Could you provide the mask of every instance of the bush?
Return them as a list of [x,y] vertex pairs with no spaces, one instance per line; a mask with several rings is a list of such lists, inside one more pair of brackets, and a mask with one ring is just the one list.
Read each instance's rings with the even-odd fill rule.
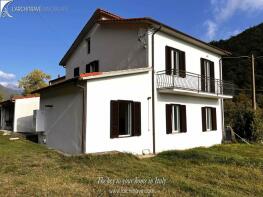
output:
[[259,141],[263,140],[263,114],[261,108],[258,107],[256,113],[251,107],[251,103],[249,97],[243,94],[240,94],[240,95],[234,98],[233,101],[226,101],[225,104],[225,122],[226,126],[231,126],[236,133],[243,138],[244,138],[251,141]]

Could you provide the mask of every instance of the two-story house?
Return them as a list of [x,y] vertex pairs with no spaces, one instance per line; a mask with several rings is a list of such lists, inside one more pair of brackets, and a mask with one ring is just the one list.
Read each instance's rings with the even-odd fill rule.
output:
[[50,86],[36,91],[41,94],[40,101],[40,111],[43,116],[44,126],[38,131],[43,131],[48,146],[71,154],[115,151],[130,152],[136,154],[156,153],[167,150],[191,148],[201,146],[209,146],[221,143],[224,129],[223,104],[223,99],[231,98],[231,84],[222,81],[221,57],[230,53],[215,47],[150,18],[133,18],[125,19],[105,11],[98,9],[87,23],[62,59],[60,63],[65,69],[66,73],[65,77],[51,81]]

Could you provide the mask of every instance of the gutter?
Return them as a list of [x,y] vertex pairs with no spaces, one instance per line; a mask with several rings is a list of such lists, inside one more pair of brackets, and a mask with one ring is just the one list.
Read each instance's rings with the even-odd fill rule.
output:
[[160,24],[159,28],[154,31],[152,35],[152,122],[153,138],[153,154],[156,154],[156,150],[154,149],[156,149],[155,145],[156,147],[155,132],[155,79],[154,62],[154,36],[157,32],[161,30],[162,26]]

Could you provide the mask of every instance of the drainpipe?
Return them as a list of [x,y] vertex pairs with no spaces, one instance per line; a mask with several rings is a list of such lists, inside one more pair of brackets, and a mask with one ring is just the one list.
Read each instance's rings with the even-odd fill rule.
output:
[[161,24],[160,27],[153,32],[152,37],[152,121],[153,143],[153,154],[156,154],[155,145],[155,79],[154,62],[154,35],[162,28]]
[[82,89],[82,98],[83,102],[82,117],[82,129],[81,144],[81,150],[84,155],[86,150],[85,144],[86,145],[85,141],[86,137],[86,88],[85,86],[77,85],[77,87]]
[[[225,128],[224,121],[224,111],[223,98],[220,98],[221,112],[221,125],[222,129],[223,141],[225,138],[225,130],[224,126]],[[219,74],[221,86],[223,84],[222,79],[222,58],[220,58],[219,63]],[[223,93],[223,87],[220,88],[222,88],[222,92],[220,93]]]

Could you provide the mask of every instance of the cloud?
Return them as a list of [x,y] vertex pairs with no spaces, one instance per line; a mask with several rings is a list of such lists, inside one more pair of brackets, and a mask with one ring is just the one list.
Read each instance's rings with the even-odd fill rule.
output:
[[214,39],[220,26],[229,19],[238,11],[255,14],[254,13],[254,12],[263,10],[263,0],[210,0],[210,2],[212,9],[212,18],[204,22],[204,26],[205,25],[207,29],[206,31],[206,35],[209,40]]
[[7,88],[16,90],[20,90],[20,88],[18,86],[18,82],[16,81],[6,82],[8,81],[0,81],[0,85],[1,85]]
[[9,73],[4,72],[0,70],[0,79],[4,79],[9,80],[16,78],[15,74]]

